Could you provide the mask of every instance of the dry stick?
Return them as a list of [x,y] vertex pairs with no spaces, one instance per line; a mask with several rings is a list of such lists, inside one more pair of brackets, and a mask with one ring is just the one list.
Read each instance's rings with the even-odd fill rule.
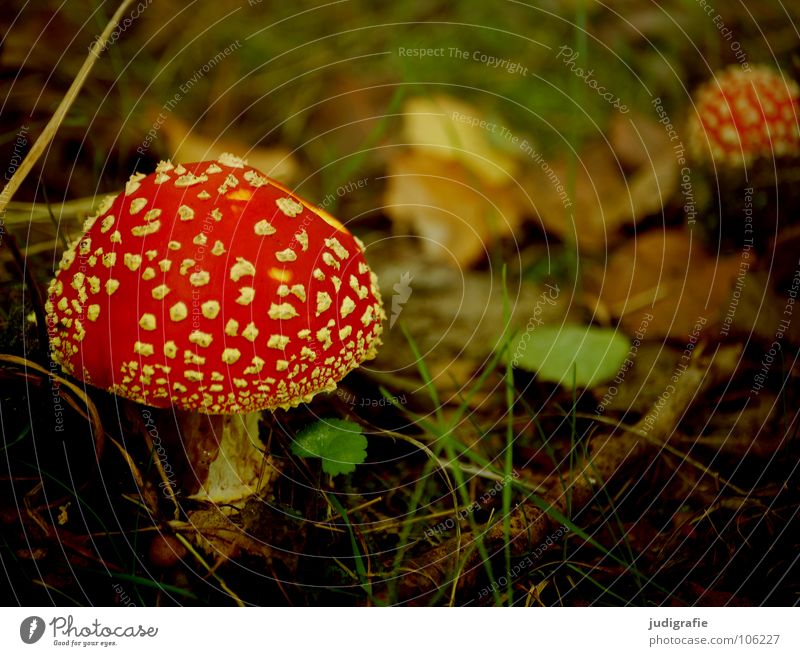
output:
[[[645,430],[654,440],[665,440],[674,429],[694,399],[705,389],[717,383],[730,373],[732,358],[718,351],[711,363],[696,357],[675,386],[675,392],[660,409],[656,420],[646,429],[647,415],[635,425],[635,433],[629,430],[594,437],[589,442],[589,456],[576,464],[567,481],[556,475],[542,486],[551,491],[542,495],[552,508],[566,515],[568,493],[571,494],[571,508],[573,513],[588,505],[596,493],[598,481],[605,485],[611,477],[643,455],[652,444],[651,440],[641,437]],[[459,588],[463,589],[475,583],[479,570],[479,552],[473,548],[476,535],[467,532],[461,535],[461,553],[470,552],[465,562],[459,564],[459,547],[455,538],[451,538],[409,563],[411,570],[403,579],[399,587],[401,599],[421,598],[450,583],[453,571],[460,570]],[[547,539],[549,531],[557,527],[557,522],[536,505],[528,502],[520,504],[510,517],[510,539],[512,552],[515,556],[523,554]],[[483,533],[484,544],[489,551],[496,551],[503,548],[505,541],[503,522],[497,522]]]
[[123,0],[119,7],[101,34],[92,44],[85,60],[79,71],[52,117],[10,180],[0,193],[0,218],[4,215],[7,206],[27,175],[39,159],[51,141],[81,89],[91,70],[104,48],[109,37],[117,25],[123,14],[133,0]]

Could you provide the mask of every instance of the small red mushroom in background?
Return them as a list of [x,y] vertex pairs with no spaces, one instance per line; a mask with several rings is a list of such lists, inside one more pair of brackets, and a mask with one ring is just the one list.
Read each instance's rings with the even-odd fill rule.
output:
[[47,305],[52,357],[69,373],[87,383],[148,406],[190,411],[182,437],[188,455],[209,450],[197,427],[198,413],[227,416],[214,438],[216,452],[202,454],[199,497],[221,503],[236,502],[257,491],[265,461],[258,435],[259,411],[294,407],[332,389],[348,372],[375,356],[385,316],[375,276],[365,262],[363,244],[335,219],[231,154],[217,160],[180,165],[162,161],[152,175],[134,174],[121,194],[105,199],[98,214],[86,222],[84,235],[66,250],[50,287]]
[[694,156],[701,160],[709,160],[718,165],[738,166],[761,157],[775,158],[800,155],[800,129],[798,125],[798,102],[800,90],[796,82],[765,66],[753,66],[746,70],[734,65],[700,87],[695,95],[694,109],[689,121],[689,145]]

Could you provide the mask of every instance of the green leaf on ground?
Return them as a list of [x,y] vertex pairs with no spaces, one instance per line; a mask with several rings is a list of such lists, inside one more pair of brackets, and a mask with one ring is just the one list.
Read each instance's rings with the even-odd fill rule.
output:
[[630,347],[629,339],[617,330],[580,326],[562,326],[558,327],[542,327],[519,335],[510,346],[506,354],[514,366],[536,373],[541,381],[560,383],[569,389],[574,384],[578,387],[591,388],[614,377],[625,360]]
[[362,464],[366,458],[366,452],[367,440],[364,436],[360,425],[346,420],[329,418],[318,421],[302,430],[296,437],[292,444],[292,453],[300,457],[321,458],[323,471],[333,476],[339,474],[350,473],[354,471],[357,464]]

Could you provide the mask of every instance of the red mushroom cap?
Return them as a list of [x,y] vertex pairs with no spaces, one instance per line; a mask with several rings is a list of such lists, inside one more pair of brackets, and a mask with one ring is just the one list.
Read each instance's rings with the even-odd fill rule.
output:
[[322,391],[331,391],[345,374],[375,354],[385,317],[376,279],[363,257],[363,244],[338,221],[232,155],[224,155],[217,161],[174,166],[162,161],[152,175],[133,175],[122,194],[106,199],[98,215],[87,221],[84,235],[66,251],[50,287],[47,308],[52,357],[69,372],[88,383],[144,404],[226,414],[295,406]]
[[800,91],[796,82],[784,79],[779,73],[763,66],[757,66],[744,70],[738,67],[731,67],[702,86],[696,94],[695,112],[689,122],[689,143],[694,154],[701,159],[709,158],[716,163],[737,165],[759,157],[777,157],[800,154],[800,130],[798,126],[797,104]]

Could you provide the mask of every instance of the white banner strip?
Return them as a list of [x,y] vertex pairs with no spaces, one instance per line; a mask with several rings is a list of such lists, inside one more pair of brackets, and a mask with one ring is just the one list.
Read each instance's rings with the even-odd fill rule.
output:
[[800,610],[788,608],[631,608],[623,609],[601,608],[466,608],[444,609],[404,608],[375,609],[359,608],[112,608],[79,609],[7,608],[2,611],[2,653],[9,654],[79,653],[148,654],[189,653],[193,656],[261,653],[377,655],[407,655],[413,651],[428,654],[470,653],[475,654],[534,653],[603,654],[640,656],[645,653],[739,654],[800,654]]

